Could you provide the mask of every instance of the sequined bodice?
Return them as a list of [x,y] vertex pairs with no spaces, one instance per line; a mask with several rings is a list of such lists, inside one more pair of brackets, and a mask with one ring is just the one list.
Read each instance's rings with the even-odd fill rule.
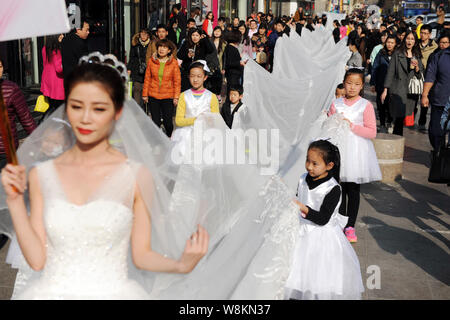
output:
[[[90,201],[83,205],[75,205],[66,200],[52,161],[48,161],[38,166],[41,186],[44,197],[44,221],[47,239],[47,259],[41,280],[58,285],[63,291],[72,292],[78,292],[113,291],[117,284],[127,279],[128,270],[127,263],[127,257],[133,218],[131,207],[131,199],[134,189],[132,169],[126,164],[121,166],[119,170],[106,179],[104,186],[109,192],[101,191]],[[120,186],[120,196],[113,197],[114,192],[110,191]]]

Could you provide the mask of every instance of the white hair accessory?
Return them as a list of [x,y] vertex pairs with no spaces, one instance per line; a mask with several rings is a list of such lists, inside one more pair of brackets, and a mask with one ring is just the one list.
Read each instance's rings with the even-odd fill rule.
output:
[[204,60],[197,60],[193,62],[192,61],[192,65],[194,63],[199,63],[203,64],[204,67],[203,68],[204,71],[209,73],[210,72],[211,72],[208,66],[207,67],[207,62]]

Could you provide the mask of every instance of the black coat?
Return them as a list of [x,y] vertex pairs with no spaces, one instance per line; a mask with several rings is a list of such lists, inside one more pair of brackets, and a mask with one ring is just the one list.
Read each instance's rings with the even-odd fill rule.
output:
[[372,61],[372,72],[371,74],[370,85],[375,86],[376,92],[380,95],[384,89],[384,83],[389,65],[391,56],[388,55],[385,49],[381,49],[377,55],[374,61]]
[[130,52],[130,59],[127,67],[131,72],[131,80],[134,82],[138,82],[143,83],[144,81],[145,73],[145,69],[143,73],[139,73],[139,67],[140,63],[146,63],[146,54],[148,47],[148,45],[144,47],[140,42],[139,40],[136,45],[132,46]]
[[[231,78],[236,79],[242,77],[243,73],[243,68],[240,63],[241,57],[238,49],[233,46],[228,44],[225,49],[223,56],[223,65],[228,83]],[[237,83],[233,83],[234,86]]]
[[296,26],[296,32],[299,33],[297,34],[301,36],[302,28],[303,30],[304,25],[300,23],[297,23]]
[[193,58],[189,58],[188,55],[189,49],[189,45],[187,40],[184,41],[179,50],[177,54],[178,59],[183,60],[181,67],[184,72],[187,72],[191,63],[197,60],[206,60],[207,55],[214,52],[215,48],[214,46],[208,38],[202,38],[197,45],[194,46],[195,54]]
[[423,65],[420,58],[418,58],[419,72],[415,72],[415,70],[410,68],[407,62],[407,58],[405,54],[397,50],[392,56],[387,72],[384,84],[384,87],[389,89],[388,92],[390,96],[390,104],[389,104],[391,116],[395,118],[408,116],[411,115],[415,107],[418,97],[413,95],[408,94],[409,81],[415,76],[420,78],[423,74]]
[[340,30],[338,26],[336,29],[335,27],[332,33],[335,43],[339,42],[340,40]]
[[86,40],[81,39],[76,33],[72,31],[72,32],[67,35],[63,40],[61,44],[62,63],[64,79],[68,78],[67,77],[78,64],[80,58],[88,54],[88,49]]
[[242,105],[242,102],[239,102],[234,109],[232,113],[231,110],[231,105],[229,100],[227,98],[227,100],[222,107],[220,112],[225,122],[230,129],[231,129],[235,113],[237,112]]

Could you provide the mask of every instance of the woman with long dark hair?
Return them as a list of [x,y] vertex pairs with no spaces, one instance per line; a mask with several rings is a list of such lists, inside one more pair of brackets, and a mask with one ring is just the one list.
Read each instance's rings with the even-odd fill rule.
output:
[[333,23],[334,28],[333,31],[333,36],[335,43],[339,42],[340,40],[340,28],[341,26],[338,20],[334,20]]
[[223,75],[222,71],[223,69],[223,56],[227,43],[224,39],[222,30],[220,26],[215,26],[212,36],[210,40],[214,47],[214,52],[207,55],[206,60],[211,73],[206,82],[206,88],[218,96],[219,100],[222,86]]
[[390,112],[394,122],[393,134],[403,135],[403,129],[405,118],[413,116],[414,109],[418,100],[418,95],[409,94],[409,84],[411,79],[415,76],[419,79],[423,76],[424,69],[421,60],[422,55],[416,33],[408,29],[400,46],[392,56],[387,72],[386,78],[384,84],[384,90],[381,96],[381,101],[383,104],[389,93],[389,101]]
[[362,66],[366,68],[367,62],[366,53],[367,43],[367,39],[366,37],[368,33],[367,29],[363,23],[361,23],[357,26],[356,30],[358,35],[359,41],[359,45],[358,50],[362,58]]
[[240,21],[238,29],[241,34],[241,38],[238,47],[239,52],[243,61],[246,61],[252,57],[253,53],[251,40],[249,36],[249,31],[244,22]]
[[391,117],[389,113],[389,99],[388,95],[382,104],[381,100],[381,96],[383,92],[384,88],[384,84],[387,72],[393,53],[395,52],[396,46],[397,37],[393,35],[388,35],[384,43],[384,47],[379,51],[375,58],[373,62],[370,84],[372,87],[372,91],[377,93],[376,99],[380,122],[380,132],[385,133],[390,125],[392,121]]
[[202,31],[200,28],[193,28],[189,30],[188,35],[186,39],[181,46],[177,54],[178,59],[182,60],[181,69],[181,90],[182,92],[190,88],[190,85],[188,77],[190,64],[194,61],[201,60],[206,60],[206,56],[214,51],[214,47],[213,45]]
[[258,29],[257,33],[254,34],[251,40],[252,40],[252,45],[256,62],[264,68],[266,67],[267,63],[267,48],[266,46],[268,41],[267,32],[268,27],[266,23],[261,23]]
[[64,93],[64,83],[62,62],[61,49],[61,42],[64,35],[53,35],[45,37],[45,45],[42,49],[43,67],[41,82],[41,92],[49,100],[49,108],[43,115],[39,122],[40,122],[59,107],[64,101],[65,96]]
[[205,19],[202,25],[202,29],[207,36],[208,34],[208,37],[212,37],[213,29],[213,24],[214,16],[211,10],[207,14]]

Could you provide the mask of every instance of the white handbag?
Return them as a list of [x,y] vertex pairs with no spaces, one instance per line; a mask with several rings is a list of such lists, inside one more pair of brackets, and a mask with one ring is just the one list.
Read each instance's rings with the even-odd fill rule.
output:
[[410,80],[408,88],[408,93],[411,94],[418,95],[422,94],[423,90],[423,86],[424,80],[423,76],[421,73],[420,78],[417,78],[415,74]]

